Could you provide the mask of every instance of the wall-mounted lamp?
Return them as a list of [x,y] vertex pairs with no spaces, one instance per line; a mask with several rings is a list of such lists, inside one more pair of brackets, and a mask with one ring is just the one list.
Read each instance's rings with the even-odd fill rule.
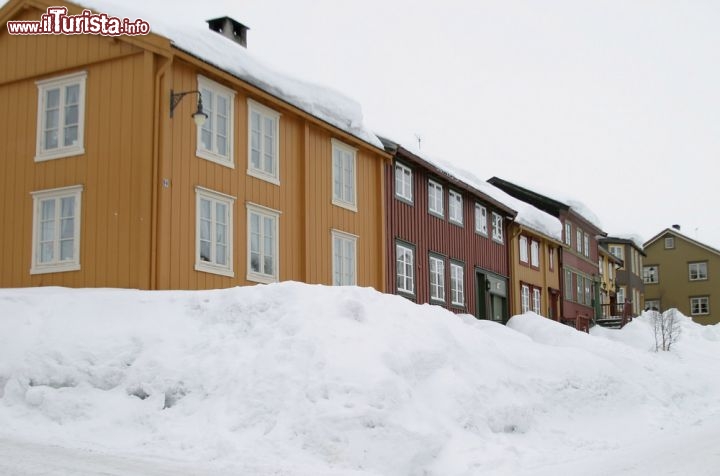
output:
[[202,100],[202,95],[199,90],[175,93],[172,89],[170,92],[170,117],[173,118],[173,111],[185,96],[189,94],[198,94],[198,100],[196,113],[191,114],[197,126],[202,126],[209,116],[203,111]]

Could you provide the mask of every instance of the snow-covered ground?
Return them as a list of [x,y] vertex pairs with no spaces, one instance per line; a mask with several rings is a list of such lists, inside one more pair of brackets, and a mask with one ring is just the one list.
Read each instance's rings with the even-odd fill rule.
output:
[[506,327],[361,288],[336,288],[286,283],[273,285],[200,292],[146,292],[126,290],[0,289],[0,474],[148,474],[349,475],[716,475],[720,473],[720,325],[702,328],[683,317],[681,338],[671,352],[653,352],[653,335],[647,315],[618,331],[594,329],[590,336],[532,314],[514,317]]

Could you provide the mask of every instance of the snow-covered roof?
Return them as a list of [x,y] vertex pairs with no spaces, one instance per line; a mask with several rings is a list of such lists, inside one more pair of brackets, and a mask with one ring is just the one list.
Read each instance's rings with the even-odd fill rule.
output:
[[585,204],[581,201],[563,191],[549,190],[547,186],[541,182],[530,184],[526,184],[513,180],[511,183],[517,186],[568,206],[570,209],[589,223],[601,230],[604,228],[598,216]]
[[98,12],[131,19],[141,18],[150,24],[151,32],[169,39],[175,47],[225,71],[370,144],[382,149],[381,141],[364,125],[361,107],[357,102],[330,88],[303,81],[275,71],[258,60],[246,49],[229,39],[209,29],[204,18],[212,18],[204,13],[209,8],[199,1],[194,8],[164,0],[145,2],[138,0],[75,0],[72,2]]
[[472,173],[445,160],[431,157],[411,146],[402,145],[402,147],[421,159],[443,170],[451,176],[484,194],[496,201],[517,212],[515,222],[536,232],[558,241],[562,241],[562,224],[558,219],[535,207],[511,196],[502,190],[487,182],[480,179]]
[[637,249],[644,250],[644,241],[642,237],[637,234],[631,233],[626,233],[624,234],[613,234],[608,236],[608,240],[612,240],[613,238],[617,238],[630,241],[634,244]]

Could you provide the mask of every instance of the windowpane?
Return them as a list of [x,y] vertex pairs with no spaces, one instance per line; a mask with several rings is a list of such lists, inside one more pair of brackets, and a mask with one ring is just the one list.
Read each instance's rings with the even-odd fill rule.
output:
[[46,109],[55,109],[59,108],[60,102],[60,88],[54,88],[47,90],[46,95]]
[[45,149],[52,149],[58,147],[58,133],[57,129],[53,130],[47,131],[44,134],[44,139]]
[[54,130],[58,128],[59,122],[59,109],[53,109],[45,111],[45,130]]

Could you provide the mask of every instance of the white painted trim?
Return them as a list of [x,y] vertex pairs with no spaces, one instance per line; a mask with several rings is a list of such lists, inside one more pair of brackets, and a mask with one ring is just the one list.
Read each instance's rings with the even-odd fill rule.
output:
[[[357,203],[358,203],[357,177],[358,173],[357,166],[357,149],[341,142],[331,137],[332,148],[331,146],[331,184],[332,204],[356,212],[358,211]],[[334,153],[336,148],[351,154],[353,167],[353,201],[349,202],[340,197],[335,196],[334,182],[335,180]]]
[[[282,114],[248,97],[247,102],[247,174],[256,178],[272,183],[276,185],[280,185],[280,120]],[[261,169],[253,168],[251,164],[252,154],[252,111],[258,112],[261,115],[261,126],[263,122],[262,116],[266,116],[275,120],[274,149],[276,151],[275,160],[275,174],[270,174]],[[261,136],[261,150],[265,147]],[[263,153],[261,152],[261,162]]]
[[[279,281],[280,271],[279,240],[280,242],[280,225],[279,221],[281,212],[259,205],[250,202],[246,202],[247,217],[246,240],[246,279],[250,281],[267,284]],[[273,218],[275,227],[274,232],[275,239],[273,245],[274,261],[274,274],[272,275],[256,272],[251,270],[251,240],[250,236],[251,230],[251,214],[257,214],[262,218],[266,217]],[[262,221],[260,225],[262,232]]]
[[[196,225],[195,248],[195,262],[194,269],[197,271],[210,273],[230,277],[234,277],[234,254],[233,250],[234,244],[234,197],[198,186],[195,187],[196,194],[195,221]],[[214,202],[219,202],[225,204],[228,210],[227,223],[227,266],[219,265],[213,262],[207,262],[200,260],[200,198],[208,199]],[[211,255],[214,255],[215,240],[212,238],[215,221],[211,223]]]
[[[229,106],[228,117],[227,156],[220,155],[215,151],[201,148],[202,140],[201,141],[202,126],[196,126],[196,156],[203,159],[208,160],[232,169],[235,168],[234,150],[235,104],[235,91],[204,76],[198,74],[197,79],[197,90],[201,92],[203,88],[211,90],[216,98],[218,94],[226,96]],[[217,109],[215,101],[211,105],[212,113],[215,114]],[[213,150],[215,147],[215,137],[216,131],[213,130],[212,134]]]
[[335,238],[352,242],[354,246],[353,269],[353,283],[347,284],[338,284],[341,285],[349,285],[353,286],[357,285],[357,273],[358,251],[358,246],[359,236],[335,229],[331,229],[331,272],[331,278],[333,285],[339,285],[334,282],[335,254]]
[[[81,269],[80,262],[80,252],[82,200],[83,184],[74,186],[64,187],[31,192],[33,200],[33,213],[31,263],[30,274],[42,274],[59,272],[76,271]],[[55,200],[71,196],[75,197],[73,241],[73,260],[65,262],[39,263],[38,257],[40,205],[43,200],[51,199]],[[54,257],[59,257],[59,244],[60,228],[52,241],[55,248]],[[56,208],[56,214],[62,210]]]
[[[79,72],[38,81],[34,84],[38,86],[38,104],[36,122],[36,154],[33,161],[39,162],[85,154],[84,143],[85,113],[86,97],[86,85],[87,71]],[[64,111],[65,99],[63,87],[77,83],[79,87],[78,120],[78,133],[77,144],[70,146],[63,146],[64,138],[62,132],[64,125]],[[45,90],[54,88],[60,88],[61,94],[59,101],[58,128],[58,147],[47,151],[44,146],[45,104]]]

